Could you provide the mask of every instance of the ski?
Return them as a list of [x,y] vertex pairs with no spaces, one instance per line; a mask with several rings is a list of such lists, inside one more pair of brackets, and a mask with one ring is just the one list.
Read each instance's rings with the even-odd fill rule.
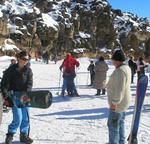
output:
[[65,100],[67,100],[65,96],[59,95]]
[[134,108],[134,112],[132,120],[131,130],[130,134],[128,138],[128,144],[138,144],[138,141],[137,137],[138,131],[140,120],[141,113],[143,106],[145,96],[148,83],[148,77],[146,75],[142,75],[139,79],[137,84],[136,93]]
[[7,113],[11,110],[10,109],[6,108],[3,108],[3,113]]
[[63,97],[61,93],[57,92],[57,95],[61,97],[65,100],[67,100],[65,96],[67,95],[67,93],[66,91],[64,96]]

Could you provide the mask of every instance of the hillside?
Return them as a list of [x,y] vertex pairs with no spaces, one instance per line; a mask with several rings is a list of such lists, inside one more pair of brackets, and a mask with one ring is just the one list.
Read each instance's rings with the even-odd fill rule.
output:
[[[145,18],[138,18],[135,14],[129,13],[125,13],[120,10],[116,10],[112,8],[110,4],[105,0],[73,0],[75,1],[67,0],[3,0],[0,4],[1,11],[0,12],[0,39],[1,51],[2,55],[6,54],[13,55],[14,53],[6,48],[5,45],[6,44],[12,44],[16,46],[20,49],[26,49],[32,52],[38,51],[40,55],[43,51],[49,51],[49,53],[58,53],[59,59],[63,58],[67,51],[71,51],[77,53],[76,57],[80,57],[85,56],[95,58],[99,57],[101,55],[108,59],[115,48],[122,48],[125,52],[127,56],[133,55],[137,58],[141,56],[146,58],[150,57],[150,26],[149,21]],[[14,47],[14,51],[16,51],[16,47]],[[13,41],[10,43],[9,39]]]

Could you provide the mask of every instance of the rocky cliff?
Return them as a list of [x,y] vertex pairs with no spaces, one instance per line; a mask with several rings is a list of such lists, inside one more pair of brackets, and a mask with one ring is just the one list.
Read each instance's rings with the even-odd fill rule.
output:
[[149,21],[145,18],[139,18],[135,15],[130,13],[124,13],[120,10],[114,10],[109,3],[105,0],[0,0],[0,7],[1,8],[0,15],[0,37],[1,53],[15,54],[7,48],[6,49],[5,43],[9,44],[11,39],[15,52],[18,48],[22,50],[23,49],[29,50],[31,53],[37,51],[41,53],[44,51],[49,51],[49,53],[58,53],[59,59],[63,58],[67,51],[73,52],[78,57],[85,56],[93,58],[98,58],[100,55],[106,58],[110,58],[112,53],[114,49],[119,48],[123,49],[127,56],[133,55],[137,58],[141,56],[146,58],[150,58],[150,27]]

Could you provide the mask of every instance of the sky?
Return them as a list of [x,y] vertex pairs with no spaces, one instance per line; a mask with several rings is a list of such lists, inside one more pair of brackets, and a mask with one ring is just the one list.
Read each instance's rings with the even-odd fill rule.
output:
[[115,9],[119,9],[123,11],[124,12],[130,12],[134,14],[137,14],[138,17],[142,17],[143,18],[147,17],[148,20],[150,20],[150,0],[107,0],[114,10]]
[[[30,108],[30,137],[34,139],[33,144],[104,144],[108,143],[108,133],[107,122],[108,114],[107,89],[105,94],[107,95],[95,96],[96,90],[89,86],[90,82],[90,77],[87,68],[90,63],[90,59],[86,58],[79,58],[77,59],[80,63],[80,67],[76,71],[77,75],[75,79],[75,83],[80,97],[70,97],[66,96],[66,100],[59,96],[61,92],[62,78],[62,74],[59,69],[62,62],[62,60],[58,61],[55,65],[53,61],[49,61],[49,64],[44,64],[41,60],[35,61],[35,59],[31,59],[31,68],[33,72],[33,90],[48,90],[52,92],[53,96],[53,102],[51,106],[47,109],[40,109]],[[138,135],[138,144],[150,144],[150,110],[143,110],[141,116]],[[125,128],[125,132],[126,140],[129,135],[131,127],[135,99],[136,91],[136,85],[137,75],[135,75],[134,80],[134,84],[131,84],[132,99],[129,107],[126,113]],[[9,113],[4,113],[3,116],[2,123],[0,126],[0,144],[4,144],[8,126],[12,120],[12,113],[10,109]],[[9,65],[12,58],[13,57],[3,56],[0,59],[0,76],[2,76],[2,71],[6,69]],[[148,86],[144,103],[144,106],[150,106],[150,83]],[[107,81],[115,68],[111,62],[113,61],[105,60],[109,67],[107,74]],[[20,144],[19,139],[19,128],[16,135],[15,133],[13,140],[13,144]],[[148,75],[148,73],[145,74]]]

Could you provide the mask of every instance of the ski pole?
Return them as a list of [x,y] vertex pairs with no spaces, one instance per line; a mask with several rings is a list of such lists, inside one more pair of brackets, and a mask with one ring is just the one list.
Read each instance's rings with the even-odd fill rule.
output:
[[77,74],[78,70],[77,69],[79,68],[76,68],[76,88],[77,86]]
[[59,80],[59,84],[58,91],[58,96],[59,94],[60,88],[61,76],[61,72],[60,70]]

